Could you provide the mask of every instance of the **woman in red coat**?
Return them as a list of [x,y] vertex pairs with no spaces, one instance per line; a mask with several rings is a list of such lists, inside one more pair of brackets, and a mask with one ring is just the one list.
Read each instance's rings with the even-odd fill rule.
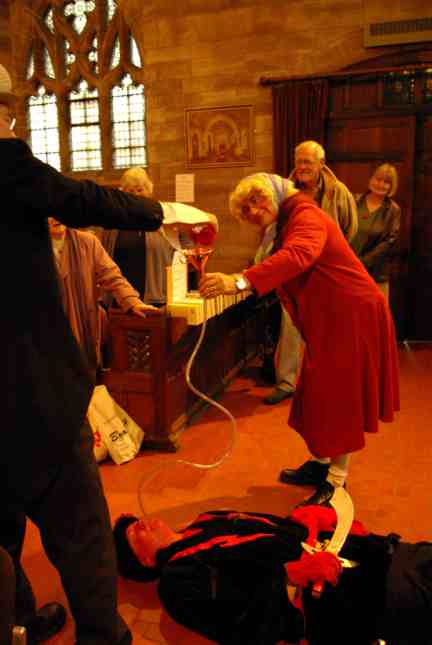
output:
[[249,224],[264,228],[277,221],[274,251],[268,258],[240,274],[228,275],[220,273],[206,274],[200,284],[201,295],[210,298],[223,293],[227,294],[251,288],[260,296],[276,289],[282,304],[288,311],[301,334],[305,345],[303,363],[288,422],[304,438],[312,457],[298,469],[284,469],[281,474],[282,482],[316,486],[317,491],[307,503],[324,503],[330,499],[335,486],[344,485],[348,470],[349,455],[365,446],[365,432],[377,433],[379,420],[391,423],[395,411],[399,409],[398,361],[393,321],[385,298],[349,246],[334,221],[309,198],[294,188],[292,183],[276,175],[259,173],[242,179],[230,197],[230,208],[233,215]]

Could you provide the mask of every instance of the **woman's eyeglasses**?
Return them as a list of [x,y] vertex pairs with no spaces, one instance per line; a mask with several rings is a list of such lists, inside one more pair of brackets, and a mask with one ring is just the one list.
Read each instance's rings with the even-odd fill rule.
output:
[[241,206],[241,212],[243,216],[248,216],[251,212],[251,208],[256,208],[261,203],[263,199],[263,195],[255,195],[257,194],[249,196],[246,201],[245,200]]

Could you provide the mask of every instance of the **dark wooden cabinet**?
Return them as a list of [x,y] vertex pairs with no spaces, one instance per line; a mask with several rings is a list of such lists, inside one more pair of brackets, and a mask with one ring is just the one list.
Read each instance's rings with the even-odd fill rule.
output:
[[[199,337],[201,326],[188,326],[183,318],[170,317],[164,314],[150,314],[145,318],[122,314],[113,309],[109,314],[111,335],[108,367],[102,371],[101,382],[106,385],[114,399],[132,416],[145,432],[143,447],[167,451],[176,450],[178,432],[205,403],[188,388],[185,378],[186,366]],[[262,340],[262,322],[265,312],[259,301],[252,296],[208,320],[204,339],[191,369],[191,381],[198,390],[211,397],[221,392],[240,368],[258,351]]]

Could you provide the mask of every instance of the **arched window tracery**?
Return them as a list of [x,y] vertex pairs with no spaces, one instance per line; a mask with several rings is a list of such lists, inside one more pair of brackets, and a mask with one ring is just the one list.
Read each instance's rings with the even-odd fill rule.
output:
[[20,98],[26,118],[28,140],[35,155],[65,172],[98,172],[102,169],[112,171],[134,165],[147,165],[145,117],[145,94],[142,79],[142,58],[137,44],[119,12],[116,0],[39,0],[28,13],[28,24],[30,32],[28,51],[21,56],[22,66],[18,73],[22,80],[20,87]]

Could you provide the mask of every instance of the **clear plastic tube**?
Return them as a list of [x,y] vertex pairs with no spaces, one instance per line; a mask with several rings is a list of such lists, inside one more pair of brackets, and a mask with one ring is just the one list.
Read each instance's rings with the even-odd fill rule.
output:
[[190,357],[186,366],[185,375],[186,382],[188,386],[194,394],[223,413],[229,418],[231,426],[231,434],[227,448],[223,453],[216,461],[208,463],[195,462],[182,459],[178,459],[173,462],[162,464],[150,473],[142,477],[138,485],[138,501],[143,516],[148,516],[143,500],[143,493],[146,486],[157,473],[176,464],[181,464],[186,465],[203,470],[208,470],[220,466],[231,454],[234,447],[237,433],[237,424],[233,415],[223,406],[200,391],[192,384],[190,376],[192,367],[205,335],[207,324],[207,302],[204,298],[203,305],[203,322],[200,334],[194,349]]

